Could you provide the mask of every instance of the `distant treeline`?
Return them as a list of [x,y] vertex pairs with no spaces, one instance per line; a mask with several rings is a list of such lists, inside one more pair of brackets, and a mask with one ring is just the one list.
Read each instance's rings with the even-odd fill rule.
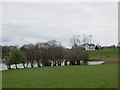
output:
[[[61,63],[64,62],[66,66],[68,61],[70,62],[70,65],[75,65],[75,64],[79,65],[81,64],[80,61],[82,61],[82,64],[86,65],[87,63],[87,61],[89,57],[88,53],[84,50],[84,48],[79,45],[75,44],[73,45],[71,49],[66,48],[62,46],[62,44],[54,40],[52,40],[50,41],[41,43],[31,44],[26,44],[22,46],[19,48],[16,46],[2,46],[2,57],[3,63],[5,63],[7,65],[8,69],[11,69],[11,65],[15,64],[17,70],[17,64],[23,64],[24,68],[28,68],[27,67],[29,63],[33,69],[34,65],[35,61],[36,62],[38,67],[41,67],[41,62],[43,66],[51,66],[52,63],[54,67],[55,66],[57,66],[55,65],[61,66]],[[24,65],[27,64],[27,66]]]

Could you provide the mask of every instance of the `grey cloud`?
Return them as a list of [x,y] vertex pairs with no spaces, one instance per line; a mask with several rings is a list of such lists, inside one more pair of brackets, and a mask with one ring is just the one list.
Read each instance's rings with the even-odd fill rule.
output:
[[5,42],[11,42],[12,41],[12,37],[8,36],[3,36],[2,39],[3,44]]
[[[9,36],[13,36],[14,37],[11,43],[17,44],[21,44],[26,42],[45,41],[52,39],[55,39],[60,41],[66,45],[69,43],[69,39],[75,34],[79,34],[81,35],[85,33],[86,34],[92,34],[96,40],[102,44],[106,41],[108,41],[108,44],[116,44],[117,42],[116,36],[117,32],[117,9],[116,11],[117,5],[113,3],[6,3],[8,4],[4,4],[3,9],[3,36],[5,32],[6,33],[9,33]],[[106,35],[110,35],[110,37],[106,37]]]

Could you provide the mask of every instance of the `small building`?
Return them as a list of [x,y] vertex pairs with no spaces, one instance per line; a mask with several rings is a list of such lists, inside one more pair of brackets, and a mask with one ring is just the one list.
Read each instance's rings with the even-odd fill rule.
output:
[[85,49],[86,50],[95,50],[95,46],[97,45],[93,44],[86,43],[82,45]]

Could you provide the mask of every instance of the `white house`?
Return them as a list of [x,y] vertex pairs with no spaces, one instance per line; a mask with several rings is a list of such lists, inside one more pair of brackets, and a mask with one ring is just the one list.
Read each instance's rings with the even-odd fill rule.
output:
[[86,43],[82,45],[85,49],[86,50],[95,50],[95,44],[90,44]]

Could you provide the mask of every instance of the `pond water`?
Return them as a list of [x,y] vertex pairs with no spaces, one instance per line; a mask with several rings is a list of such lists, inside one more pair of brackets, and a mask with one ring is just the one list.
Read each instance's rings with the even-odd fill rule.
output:
[[[88,65],[100,65],[106,63],[103,61],[88,61]],[[5,64],[1,63],[0,64],[0,71],[5,70],[7,70],[7,66]],[[18,66],[17,64],[18,68],[24,68],[22,64],[18,64]],[[11,68],[15,68],[15,65],[11,65]],[[29,63],[28,66],[29,69],[31,67]],[[37,67],[37,64],[34,64],[34,67]],[[64,66],[64,63],[62,63],[62,66]],[[26,63],[25,66],[27,65]],[[41,64],[41,66],[42,66],[42,65]],[[52,65],[51,64],[51,66],[52,66]]]
[[0,64],[0,72],[2,70],[6,70],[7,69],[6,65],[5,65],[1,63]]
[[106,63],[103,61],[88,61],[88,65],[100,65]]

